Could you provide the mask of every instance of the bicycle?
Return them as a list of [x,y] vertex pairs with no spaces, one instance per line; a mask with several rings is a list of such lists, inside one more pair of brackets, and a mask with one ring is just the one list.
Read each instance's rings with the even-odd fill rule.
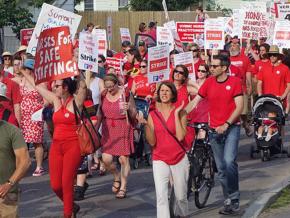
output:
[[[211,190],[214,186],[214,176],[216,169],[215,163],[212,150],[209,141],[209,133],[216,131],[211,129],[210,129],[208,125],[204,123],[198,123],[200,124],[189,125],[195,129],[196,133],[195,141],[189,153],[190,167],[189,177],[188,184],[188,192],[187,194],[189,201],[194,193],[194,198],[196,207],[200,209],[204,207],[209,197]],[[198,134],[201,130],[205,131],[205,137],[201,139],[197,138]]]

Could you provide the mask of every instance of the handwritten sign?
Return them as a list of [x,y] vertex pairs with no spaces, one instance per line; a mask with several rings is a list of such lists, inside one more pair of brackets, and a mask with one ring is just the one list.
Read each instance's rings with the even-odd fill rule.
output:
[[174,49],[174,40],[172,36],[171,32],[168,28],[164,27],[157,26],[157,45],[163,45],[167,44],[169,45],[169,49],[170,51]]
[[54,6],[44,3],[42,6],[42,8],[40,13],[34,30],[30,41],[27,50],[27,52],[33,54],[31,55],[35,55],[35,53],[38,41],[39,36],[42,31],[48,29],[55,27],[65,26],[69,26],[70,30],[71,36],[73,39],[76,32],[82,17],[81,16]]
[[41,32],[39,37],[36,51],[35,62],[35,69],[34,71],[36,84],[43,82],[45,82],[62,79],[78,75],[78,71],[76,63],[72,61],[73,53],[72,44],[69,27],[63,26],[64,27],[59,27],[47,29]]

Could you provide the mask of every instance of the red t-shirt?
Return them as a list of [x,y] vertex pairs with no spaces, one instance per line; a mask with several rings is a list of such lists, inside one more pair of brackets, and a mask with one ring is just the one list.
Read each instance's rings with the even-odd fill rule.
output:
[[241,79],[242,81],[243,77],[243,76],[239,68],[234,65],[231,64],[229,68],[229,72],[228,75],[237,77]]
[[177,100],[174,104],[177,109],[182,103],[183,100],[184,102],[184,108],[189,102],[189,94],[187,90],[187,85],[185,84],[181,86],[182,87],[178,89],[177,92]]
[[268,61],[264,61],[260,60],[256,61],[254,67],[253,71],[253,75],[257,76],[258,74],[261,70],[261,69],[267,65],[271,64],[270,60],[269,59],[265,59]]
[[174,165],[178,163],[184,157],[185,153],[184,151],[171,135],[170,135],[154,112],[156,111],[161,119],[165,122],[167,127],[174,136],[176,134],[175,117],[175,113],[174,115],[175,110],[172,110],[172,111],[167,121],[165,121],[162,115],[158,110],[155,110],[150,112],[150,114],[153,120],[154,125],[154,129],[156,140],[156,144],[154,148],[153,147],[152,158],[154,161],[159,160],[164,162],[169,165]]
[[5,101],[1,102],[5,109],[8,109],[14,113],[14,104],[19,104],[21,101],[21,97],[20,93],[19,86],[17,83],[7,77],[3,79],[2,83],[3,83],[7,86],[6,95],[11,101]]
[[[243,94],[242,89],[241,81],[238,77],[228,76],[225,82],[217,82],[215,77],[209,77],[200,88],[198,94],[202,97],[208,99],[209,109],[209,119],[210,127],[215,128],[219,126],[224,124],[236,108],[234,98]],[[239,120],[235,121],[236,122]]]
[[148,83],[148,79],[147,75],[144,75],[140,74],[133,78],[135,85],[136,95],[141,97],[145,97],[149,95],[153,96],[156,88],[156,84],[150,84]]
[[114,58],[121,59],[123,60],[125,57],[125,56],[124,52],[118,52],[120,53],[116,53],[114,56]]
[[268,64],[263,67],[258,74],[258,80],[262,81],[262,93],[265,94],[271,94],[277,96],[282,96],[287,86],[287,83],[290,83],[290,74],[289,69],[286,65],[282,64],[280,64],[277,66],[273,66],[272,64]]

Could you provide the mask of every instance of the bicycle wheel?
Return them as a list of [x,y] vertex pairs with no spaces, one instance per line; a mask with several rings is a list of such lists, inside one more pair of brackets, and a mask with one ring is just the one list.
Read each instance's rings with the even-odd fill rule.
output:
[[212,158],[213,158],[210,154],[206,154],[208,155],[198,157],[198,162],[200,165],[200,170],[198,175],[194,181],[195,183],[195,201],[196,207],[200,209],[204,207],[209,197],[211,190],[214,185],[214,172],[212,164]]

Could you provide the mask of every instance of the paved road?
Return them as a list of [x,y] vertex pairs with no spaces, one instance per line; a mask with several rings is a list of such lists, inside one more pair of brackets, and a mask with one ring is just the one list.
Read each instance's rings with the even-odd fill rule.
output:
[[[109,175],[102,177],[96,175],[92,178],[88,180],[90,186],[86,194],[86,199],[80,202],[81,209],[79,217],[89,218],[94,217],[110,218],[117,217],[121,218],[152,217],[156,216],[154,183],[151,168],[142,168],[131,172],[128,188],[128,197],[122,200],[116,199],[114,195],[111,193],[112,177]],[[268,162],[261,162],[260,158],[251,159],[249,155],[250,146],[254,143],[253,139],[245,137],[243,133],[241,138],[238,162],[239,162],[240,176],[241,204],[242,209],[241,213],[238,217],[242,215],[245,208],[262,193],[280,181],[282,181],[290,175],[289,169],[290,165],[288,158],[275,158]],[[62,213],[62,207],[60,202],[51,191],[49,187],[49,175],[36,178],[28,176],[22,181],[21,186],[23,191],[20,206],[20,217],[59,217]],[[218,210],[222,203],[222,195],[221,188],[216,181],[216,185],[211,194],[207,207],[201,210],[196,209],[193,202],[190,202],[190,217],[212,217],[224,217],[218,214]],[[290,138],[287,132],[287,139]]]

